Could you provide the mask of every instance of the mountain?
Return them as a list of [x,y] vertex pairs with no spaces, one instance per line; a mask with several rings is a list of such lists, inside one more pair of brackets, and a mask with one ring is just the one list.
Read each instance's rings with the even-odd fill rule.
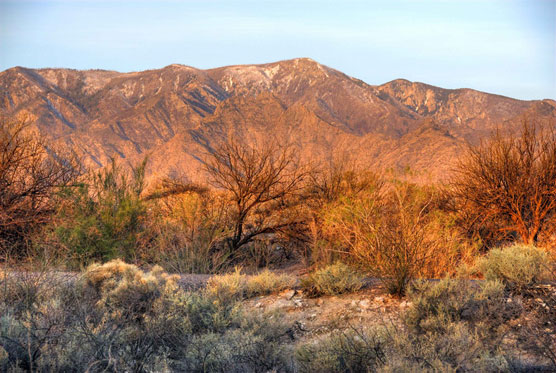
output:
[[399,169],[409,167],[426,173],[433,179],[444,178],[467,142],[476,143],[497,128],[514,128],[524,116],[553,121],[556,117],[556,102],[552,100],[523,101],[468,89],[446,89],[400,79],[378,86],[373,86],[307,58],[300,58],[268,64],[232,66],[203,70],[176,64],[157,70],[126,73],[100,70],[42,69],[12,68],[0,73],[0,112],[11,116],[26,115],[35,130],[55,144],[73,149],[82,156],[85,164],[92,168],[105,166],[111,157],[120,157],[129,165],[135,164],[148,154],[150,160],[147,172],[151,177],[166,176],[182,176],[196,181],[205,177],[200,173],[202,157],[218,139],[232,136],[251,144],[271,138],[280,142],[292,142],[298,147],[300,158],[314,161],[327,160],[337,155],[346,155],[371,167]]

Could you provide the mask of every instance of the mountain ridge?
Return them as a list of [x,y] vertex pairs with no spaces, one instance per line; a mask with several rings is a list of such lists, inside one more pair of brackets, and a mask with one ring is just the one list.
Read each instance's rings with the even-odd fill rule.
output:
[[433,179],[441,178],[460,155],[465,142],[476,143],[497,128],[515,128],[524,116],[553,122],[556,117],[556,101],[550,99],[525,101],[466,88],[448,89],[398,78],[381,85],[371,85],[306,57],[257,65],[234,65],[203,70],[181,64],[172,64],[160,69],[123,73],[107,70],[33,69],[14,67],[0,73],[0,112],[10,116],[27,115],[35,131],[59,146],[69,147],[82,156],[86,165],[94,168],[106,165],[111,157],[120,157],[130,166],[148,154],[152,157],[147,173],[152,177],[179,175],[191,179],[202,179],[200,160],[213,143],[227,137],[238,137],[250,145],[260,141],[272,135],[279,141],[295,143],[301,158],[325,161],[342,152],[370,167],[399,169],[411,166],[430,173]]

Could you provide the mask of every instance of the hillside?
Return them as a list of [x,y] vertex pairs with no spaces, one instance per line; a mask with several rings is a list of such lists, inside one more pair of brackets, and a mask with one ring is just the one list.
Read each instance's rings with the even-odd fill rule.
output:
[[158,70],[127,73],[97,70],[80,71],[68,69],[31,69],[16,67],[0,73],[0,110],[9,115],[27,115],[38,132],[60,146],[74,149],[89,167],[102,167],[112,156],[121,157],[127,164],[134,164],[147,155],[151,158],[147,172],[151,176],[185,176],[191,179],[204,179],[199,170],[203,154],[220,138],[233,136],[252,144],[274,136],[278,142],[293,142],[299,149],[300,158],[316,161],[326,160],[335,155],[344,154],[367,165],[382,168],[411,168],[425,172],[433,178],[443,177],[467,141],[477,142],[497,127],[513,127],[526,115],[552,120],[556,118],[556,102],[552,100],[523,101],[468,89],[448,90],[421,83],[397,80],[378,86],[372,86],[307,58],[302,58],[261,65],[231,66],[205,70],[174,64]]

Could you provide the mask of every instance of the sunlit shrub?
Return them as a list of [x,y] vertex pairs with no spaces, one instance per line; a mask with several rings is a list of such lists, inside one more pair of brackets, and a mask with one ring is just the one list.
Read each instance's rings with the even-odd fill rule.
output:
[[266,269],[258,274],[249,276],[242,274],[240,269],[236,268],[234,272],[228,274],[212,276],[208,282],[205,290],[208,295],[222,301],[229,301],[240,300],[247,297],[252,297],[260,295],[264,295],[280,291],[293,286],[296,281],[295,277],[285,274],[276,274]]
[[403,295],[411,280],[423,275],[435,277],[442,276],[452,271],[460,261],[469,261],[474,251],[474,247],[464,242],[463,238],[451,230],[449,217],[439,210],[440,192],[432,188],[427,188],[404,182],[393,181],[386,190],[380,193],[359,194],[355,197],[346,197],[327,210],[325,222],[341,241],[342,248],[336,250],[350,257],[352,261],[376,277],[381,278],[390,293]]
[[277,274],[266,269],[255,275],[251,276],[247,279],[246,290],[247,296],[251,297],[260,295],[264,295],[280,291],[294,286],[296,282],[295,277],[287,274]]
[[341,262],[336,262],[336,263],[317,270],[302,280],[302,286],[308,294],[313,296],[324,295],[335,295],[345,293],[354,292],[360,289],[363,285],[363,275],[352,268]]
[[[218,193],[206,190],[194,185],[177,184],[182,189],[187,188],[186,192],[171,194],[152,200],[151,219],[149,225],[149,229],[156,234],[153,241],[143,254],[144,257],[159,264],[169,271],[180,273],[217,273],[228,268],[230,264],[230,250],[220,242],[228,235],[230,227],[229,207],[222,195]],[[175,181],[172,187],[176,188]]]
[[549,267],[549,257],[547,253],[544,249],[532,246],[518,245],[514,245],[508,247],[491,249],[486,255],[478,260],[476,267],[488,280],[498,280],[503,282],[509,289],[518,291],[541,281],[547,277],[547,271]]

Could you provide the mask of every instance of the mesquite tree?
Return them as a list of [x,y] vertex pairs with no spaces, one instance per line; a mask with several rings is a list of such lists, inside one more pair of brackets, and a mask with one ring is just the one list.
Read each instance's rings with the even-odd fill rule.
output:
[[276,233],[298,223],[290,214],[285,213],[297,193],[306,174],[297,163],[293,148],[285,145],[269,144],[260,147],[244,145],[235,140],[229,140],[221,144],[212,151],[205,161],[205,167],[210,176],[213,186],[225,191],[229,194],[234,210],[232,233],[227,240],[230,250],[234,252],[260,235],[270,233]]
[[499,130],[487,141],[476,147],[469,147],[466,157],[459,165],[454,183],[456,195],[463,203],[464,207],[472,217],[475,226],[480,226],[495,221],[500,233],[515,233],[527,244],[536,244],[541,233],[550,237],[556,228],[556,132],[554,124],[540,126],[524,119],[519,136],[504,136]]

